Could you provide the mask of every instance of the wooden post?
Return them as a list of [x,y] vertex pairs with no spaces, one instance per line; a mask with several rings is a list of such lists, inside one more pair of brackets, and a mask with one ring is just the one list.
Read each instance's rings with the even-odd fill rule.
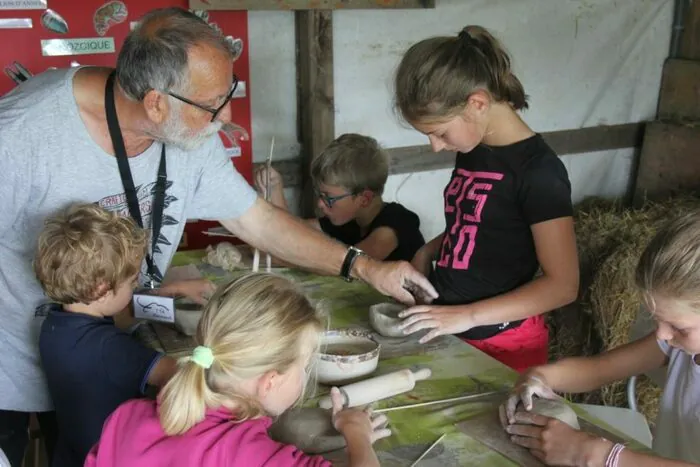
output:
[[679,58],[682,58],[690,60],[700,60],[700,0],[694,0],[690,2],[690,6],[686,14],[683,31],[681,39],[680,54]]
[[332,11],[299,11],[295,12],[297,52],[297,94],[298,104],[299,140],[301,144],[302,166],[302,186],[300,212],[306,218],[314,215],[314,196],[309,177],[309,169],[311,162],[335,137],[335,129],[334,125],[335,115],[333,77],[333,34]]

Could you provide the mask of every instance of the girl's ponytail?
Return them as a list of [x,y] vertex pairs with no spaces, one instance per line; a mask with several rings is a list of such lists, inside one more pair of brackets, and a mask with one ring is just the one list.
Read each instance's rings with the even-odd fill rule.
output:
[[428,38],[415,44],[406,52],[399,65],[395,79],[395,106],[405,120],[411,123],[423,121],[438,121],[451,118],[462,112],[470,95],[481,89],[487,91],[496,102],[508,102],[517,111],[528,107],[527,98],[520,80],[512,73],[510,57],[499,41],[484,28],[479,26],[467,26],[457,36]]

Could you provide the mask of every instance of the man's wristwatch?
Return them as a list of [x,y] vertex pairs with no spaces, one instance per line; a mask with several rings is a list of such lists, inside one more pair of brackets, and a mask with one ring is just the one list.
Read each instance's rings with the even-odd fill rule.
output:
[[351,275],[352,268],[357,258],[362,255],[366,255],[363,251],[351,245],[348,249],[340,271],[340,276],[344,278],[346,281],[351,282],[353,279]]

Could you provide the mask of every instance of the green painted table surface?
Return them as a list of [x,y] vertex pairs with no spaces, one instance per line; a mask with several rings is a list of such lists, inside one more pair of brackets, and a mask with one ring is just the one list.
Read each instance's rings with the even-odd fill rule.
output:
[[[415,369],[425,367],[432,369],[432,378],[418,382],[413,391],[376,403],[376,409],[441,399],[511,387],[517,377],[516,372],[453,336],[444,336],[422,345],[418,343],[418,337],[386,338],[377,336],[382,347],[379,365],[374,376],[405,368]],[[454,425],[486,410],[493,410],[501,399],[487,398],[477,402],[465,402],[387,412],[393,436],[375,443],[382,466],[410,466],[430,444],[443,434],[448,434],[418,465],[425,467],[466,466],[512,466],[516,464],[477,441],[458,431]],[[348,283],[339,278],[320,276],[292,269],[275,269],[275,271],[300,283],[309,296],[328,311],[331,328],[358,327],[369,329],[368,309],[370,305],[389,300],[370,287],[360,282]],[[230,273],[203,263],[203,251],[177,252],[171,266],[195,265],[203,276],[220,283],[245,271]],[[181,351],[169,352],[174,356],[181,356],[191,352],[192,342],[183,338]],[[578,410],[580,416],[598,425],[603,423]],[[317,389],[316,397],[327,393],[328,388],[321,386]],[[344,464],[340,457],[329,455],[331,460]],[[155,337],[152,345],[164,349]],[[608,425],[603,427],[614,432]]]

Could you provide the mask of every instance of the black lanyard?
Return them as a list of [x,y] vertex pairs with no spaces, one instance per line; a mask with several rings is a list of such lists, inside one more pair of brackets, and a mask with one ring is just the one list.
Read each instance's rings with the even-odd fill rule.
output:
[[[141,212],[120,128],[116,111],[114,95],[114,84],[116,72],[112,72],[107,80],[105,92],[105,106],[107,122],[125,193],[130,214],[140,227],[144,228]],[[149,280],[148,286],[154,288],[157,275],[153,257],[161,230],[165,196],[165,190],[167,177],[166,168],[165,145],[163,143],[155,190],[152,211],[152,219],[151,224],[152,230],[151,251],[146,253],[147,273]]]

